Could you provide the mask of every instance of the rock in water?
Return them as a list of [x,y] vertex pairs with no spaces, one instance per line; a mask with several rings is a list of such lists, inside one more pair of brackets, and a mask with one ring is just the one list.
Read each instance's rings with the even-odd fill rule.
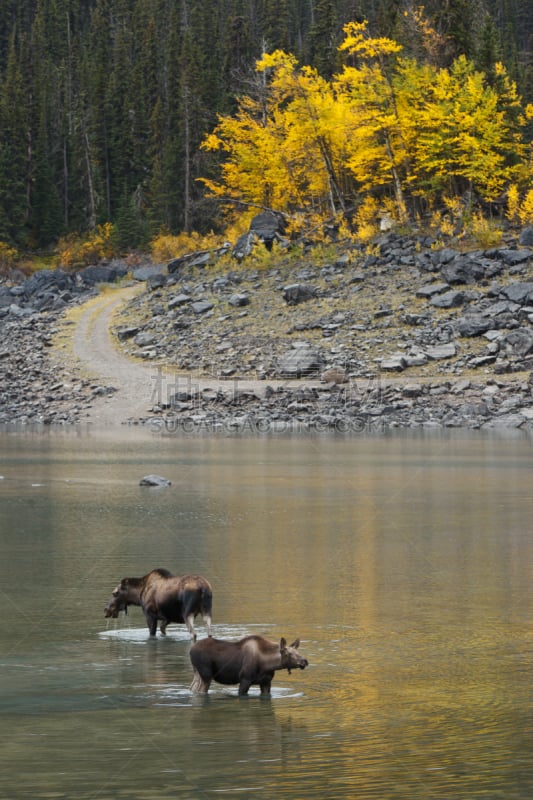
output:
[[163,477],[154,474],[150,474],[142,478],[139,485],[146,486],[167,487],[171,485],[171,481]]

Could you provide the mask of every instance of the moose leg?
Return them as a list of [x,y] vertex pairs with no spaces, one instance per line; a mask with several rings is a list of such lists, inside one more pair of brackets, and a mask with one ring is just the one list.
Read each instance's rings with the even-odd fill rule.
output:
[[196,668],[194,670],[193,680],[190,687],[190,690],[195,693],[203,694],[207,694],[210,686],[211,680],[204,680]]
[[261,695],[265,695],[267,696],[271,694],[271,679],[268,679],[260,683]]
[[168,623],[169,625],[168,621],[163,621],[160,626],[160,631],[162,636],[166,636],[166,630]]
[[185,618],[185,623],[190,635],[191,640],[196,641],[196,634],[194,628],[194,613],[188,613]]
[[249,689],[252,684],[252,681],[246,678],[242,677],[241,677],[239,685],[238,695],[247,695]]
[[152,613],[147,611],[146,614],[146,619],[150,635],[151,636],[155,636],[157,631],[157,625],[158,617]]
[[211,634],[212,621],[211,614],[207,613],[203,615],[204,622],[207,628],[207,632],[209,637],[211,637],[212,633]]

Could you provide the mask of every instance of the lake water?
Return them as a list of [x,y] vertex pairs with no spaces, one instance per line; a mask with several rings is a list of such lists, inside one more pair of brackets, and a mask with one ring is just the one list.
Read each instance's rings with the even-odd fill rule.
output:
[[[0,798],[160,800],[171,798],[329,798],[529,800],[533,794],[532,671],[533,442],[529,438],[450,435],[333,438],[156,436],[130,428],[106,436],[81,431],[0,434],[0,592],[3,612],[0,621]],[[102,611],[116,582],[124,576],[140,576],[159,565],[178,573],[201,572],[214,584],[214,635],[234,639],[255,631],[275,640],[301,638],[300,650],[311,662],[305,671],[276,673],[271,699],[237,696],[237,689],[213,685],[207,699],[190,694],[189,644],[183,626],[170,625],[167,638],[149,639],[140,608],[108,623]],[[155,472],[173,481],[166,490],[139,487],[140,477]],[[199,618],[198,636],[206,632]]]

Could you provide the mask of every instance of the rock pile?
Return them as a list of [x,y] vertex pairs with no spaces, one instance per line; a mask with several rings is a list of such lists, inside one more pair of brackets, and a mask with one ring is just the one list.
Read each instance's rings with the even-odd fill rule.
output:
[[38,271],[25,281],[0,283],[0,424],[53,424],[70,425],[83,421],[95,397],[115,390],[76,375],[50,358],[49,354],[53,338],[59,329],[61,313],[72,304],[82,302],[97,292],[96,285],[103,282],[110,282],[125,274],[127,268],[120,262],[86,268],[75,274],[60,269]]
[[[131,353],[149,359],[164,358],[183,370],[195,370],[221,377],[233,376],[268,378],[307,376],[341,365],[349,378],[374,377],[377,371],[403,372],[410,369],[425,374],[461,375],[468,371],[489,367],[494,374],[521,372],[533,369],[533,261],[531,249],[513,245],[465,254],[450,248],[435,249],[432,240],[384,235],[370,256],[359,248],[348,248],[331,263],[316,267],[311,260],[297,267],[278,265],[273,269],[243,269],[222,274],[207,270],[185,270],[169,275],[165,282],[135,301],[128,313],[137,319],[137,333],[149,333],[151,338],[135,339]],[[116,332],[124,339],[128,325]]]
[[370,433],[402,428],[417,429],[531,429],[533,424],[533,385],[529,382],[489,380],[486,384],[467,380],[437,382],[392,384],[376,380],[365,382],[351,382],[341,385],[304,386],[298,389],[283,387],[273,388],[268,385],[262,394],[240,389],[237,381],[231,390],[212,390],[181,392],[156,408],[142,421],[158,432],[215,433],[249,432],[255,433],[308,432]]
[[0,349],[0,424],[55,424],[68,425],[78,423],[83,420],[94,398],[113,389],[73,375],[67,368],[59,366],[48,354],[58,324],[59,314],[55,312],[10,313],[0,318],[1,343]]
[[[317,262],[311,251],[295,264],[290,254],[266,267],[247,257],[238,268],[228,254],[212,266],[212,254],[195,254],[172,262],[172,270],[147,264],[136,272],[147,288],[127,306],[114,332],[126,353],[187,374],[212,378],[212,390],[176,397],[147,410],[146,419],[155,424],[238,428],[243,422],[260,430],[299,426],[306,429],[345,430],[403,427],[532,428],[532,401],[530,375],[533,368],[533,249],[524,233],[519,241],[509,238],[501,247],[465,253],[424,236],[408,237],[388,232],[369,248],[354,245],[338,246],[334,257]],[[47,358],[47,349],[64,308],[95,293],[95,284],[124,275],[125,266],[120,263],[90,267],[78,274],[44,271],[17,285],[0,284],[0,380],[0,421],[78,422],[98,393],[112,390],[62,372]],[[239,391],[239,380],[261,381],[261,393]],[[282,384],[291,379],[300,380],[299,388]]]

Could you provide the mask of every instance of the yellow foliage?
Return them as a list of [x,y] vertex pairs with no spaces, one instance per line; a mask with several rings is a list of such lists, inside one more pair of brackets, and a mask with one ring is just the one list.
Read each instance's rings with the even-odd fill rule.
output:
[[215,249],[223,244],[223,238],[212,233],[205,235],[200,234],[197,232],[187,233],[183,232],[178,235],[173,235],[166,233],[160,233],[150,241],[150,250],[154,261],[160,262],[164,262],[195,251]]
[[0,241],[0,269],[9,269],[13,267],[19,255],[17,250],[4,242]]
[[338,49],[341,51],[345,50],[352,55],[358,55],[363,58],[374,58],[385,55],[399,53],[403,47],[398,43],[385,37],[374,38],[369,36],[367,32],[368,21],[364,21],[360,23],[356,22],[350,22],[345,25],[343,29],[346,36]]
[[108,222],[97,227],[84,238],[72,235],[60,239],[57,250],[59,266],[70,267],[88,265],[107,258],[111,258],[115,253],[113,241],[115,232],[114,226]]
[[[396,220],[405,221],[409,195],[421,197],[430,209],[444,194],[472,190],[488,201],[498,197],[512,181],[522,185],[527,153],[523,129],[533,108],[523,108],[515,86],[502,65],[496,65],[493,85],[465,56],[459,56],[447,70],[400,56],[401,45],[389,38],[369,36],[366,23],[349,22],[344,28],[345,38],[338,49],[352,58],[329,82],[308,66],[298,67],[295,56],[279,50],[262,56],[255,68],[264,77],[261,97],[241,97],[234,116],[220,116],[215,130],[204,139],[203,148],[218,151],[222,157],[219,179],[202,179],[211,194],[229,203],[235,200],[306,216],[317,214],[323,222],[344,211],[355,196],[375,196],[395,198],[388,210]],[[419,8],[413,12],[416,27],[427,51],[442,44]],[[377,214],[369,209],[368,216],[357,221],[360,236],[368,237],[375,231]],[[451,211],[465,221],[465,209]],[[528,204],[522,214],[530,216]]]
[[486,218],[480,213],[477,213],[472,216],[471,229],[472,235],[478,244],[484,248],[494,247],[500,243],[503,235],[501,227],[491,220]]
[[356,212],[355,220],[357,227],[357,239],[362,242],[369,242],[373,237],[379,233],[378,217],[381,211],[380,204],[377,199],[369,195],[363,201]]
[[522,224],[529,224],[533,223],[533,190],[527,191],[527,193],[518,210],[518,215]]
[[509,220],[516,221],[518,217],[519,206],[520,202],[519,192],[518,188],[516,184],[512,184],[509,188],[507,194],[507,210],[506,214]]

